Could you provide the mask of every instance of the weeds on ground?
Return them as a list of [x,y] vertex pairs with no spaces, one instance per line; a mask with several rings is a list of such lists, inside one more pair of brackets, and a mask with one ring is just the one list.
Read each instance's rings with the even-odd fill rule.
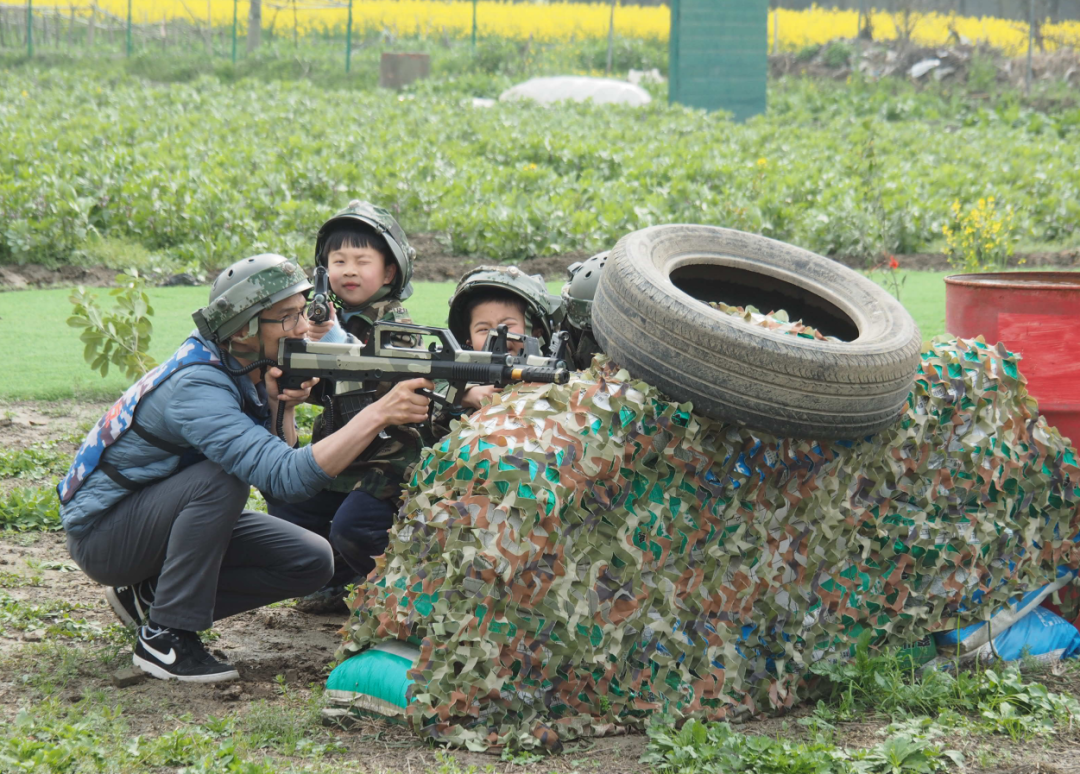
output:
[[61,529],[58,499],[54,490],[56,479],[47,487],[27,487],[14,489],[0,499],[0,530],[11,530],[20,532],[53,531]]
[[39,575],[33,575],[27,576],[20,573],[7,571],[0,571],[0,588],[38,587],[43,585],[43,578]]
[[41,604],[31,604],[13,597],[5,592],[0,592],[0,632],[9,635],[13,632],[38,631],[44,636],[52,636],[84,641],[97,640],[114,640],[121,636],[117,630],[122,630],[126,639],[126,629],[118,624],[103,627],[72,615],[86,608],[82,605],[74,604],[61,600],[48,600]]
[[1026,681],[1017,665],[1004,665],[1000,670],[982,668],[978,663],[972,671],[955,669],[951,671],[930,667],[919,670],[901,654],[887,652],[880,654],[871,653],[868,639],[863,637],[856,646],[854,657],[849,661],[820,662],[811,667],[811,672],[823,678],[827,699],[819,702],[813,716],[804,724],[821,729],[835,722],[851,720],[871,714],[882,715],[895,721],[930,716],[939,724],[981,732],[1006,734],[1014,739],[1053,734],[1060,723],[1068,727],[1080,714],[1080,703],[1072,695],[1053,693],[1041,684]]
[[926,736],[899,734],[867,750],[851,750],[839,747],[821,735],[806,743],[788,741],[784,739],[742,734],[735,731],[726,723],[704,723],[692,719],[676,732],[669,718],[650,724],[648,731],[649,743],[642,761],[653,765],[659,774],[678,773],[724,774],[735,771],[751,774],[770,774],[774,772],[854,774],[927,774],[946,770],[952,763],[961,764],[962,756],[956,751],[939,749]]
[[55,442],[21,449],[0,450],[0,478],[40,479],[65,473],[70,463],[70,454],[58,450]]
[[[90,650],[54,641],[28,646],[3,664],[26,689],[22,694],[27,703],[12,722],[0,722],[0,770],[63,772],[77,771],[134,772],[183,767],[186,772],[235,772],[332,771],[318,763],[327,756],[344,750],[331,733],[320,726],[321,693],[315,692],[308,698],[287,695],[284,702],[252,704],[247,712],[221,717],[210,716],[198,723],[189,715],[162,720],[175,723],[175,727],[160,735],[135,735],[121,707],[115,705],[118,694],[87,688],[74,704],[60,695],[75,685],[95,685],[114,664],[119,649],[107,646]],[[303,758],[306,762],[302,767],[276,757]]]

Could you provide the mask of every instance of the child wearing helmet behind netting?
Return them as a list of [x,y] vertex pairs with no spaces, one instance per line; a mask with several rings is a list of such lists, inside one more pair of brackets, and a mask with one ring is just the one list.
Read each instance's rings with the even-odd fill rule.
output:
[[[489,332],[504,324],[510,333],[527,334],[540,340],[542,353],[549,356],[554,331],[562,316],[562,304],[560,298],[549,293],[542,275],[527,275],[515,266],[482,266],[467,273],[462,277],[449,301],[448,327],[462,346],[476,350],[484,348]],[[479,385],[468,388],[459,400],[463,410],[475,410],[498,389],[490,385]],[[510,351],[520,351],[522,345],[518,342],[509,342]]]
[[568,269],[568,278],[561,290],[561,298],[564,314],[559,330],[569,333],[573,364],[575,369],[582,370],[589,368],[594,355],[602,352],[593,332],[591,317],[592,306],[599,279],[608,259],[610,250],[594,255],[584,262],[572,264]]
[[[406,471],[419,457],[421,449],[435,440],[414,426],[394,426],[386,429],[363,456],[357,459],[324,490],[305,502],[285,503],[267,498],[270,513],[328,538],[335,551],[335,574],[325,588],[297,602],[297,608],[306,612],[344,611],[346,585],[361,583],[375,566],[373,557],[383,554],[388,542],[388,532],[398,507]],[[412,322],[402,301],[411,295],[412,262],[415,254],[399,224],[388,211],[365,202],[354,201],[323,224],[316,239],[316,264],[326,267],[335,304],[328,322],[310,326],[307,338],[332,343],[366,343],[376,321]],[[314,424],[312,442],[325,438],[347,422],[358,407],[355,384],[323,382],[312,401],[328,407]],[[393,386],[380,383],[376,398]]]

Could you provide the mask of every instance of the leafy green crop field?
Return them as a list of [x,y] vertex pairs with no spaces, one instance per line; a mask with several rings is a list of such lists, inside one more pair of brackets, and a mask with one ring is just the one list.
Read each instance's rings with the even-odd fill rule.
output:
[[103,78],[89,62],[70,67],[0,66],[0,263],[99,262],[120,243],[180,266],[219,267],[260,250],[306,255],[318,223],[354,196],[374,200],[396,212],[408,232],[434,231],[447,235],[454,253],[508,261],[610,246],[628,231],[659,223],[706,223],[759,232],[827,255],[874,255],[937,250],[953,201],[964,206],[993,195],[999,210],[1014,209],[1014,240],[1056,248],[1076,245],[1080,208],[1080,109],[1040,110],[1009,95],[985,103],[942,88],[918,90],[900,80],[841,84],[793,79],[771,83],[769,114],[738,125],[720,115],[668,105],[661,90],[645,109],[567,103],[555,109],[517,102],[474,109],[472,96],[494,96],[513,80],[507,74],[461,73],[419,82],[404,93],[323,87],[306,80],[228,82],[213,76],[163,84],[122,71]]
[[[67,299],[71,290],[52,289],[0,293],[0,323],[10,330],[35,331],[33,335],[5,335],[5,368],[0,369],[0,399],[52,400],[67,398],[111,400],[129,385],[121,373],[111,371],[104,379],[91,371],[83,359],[83,346],[79,339],[79,331],[66,325],[71,306]],[[207,287],[179,287],[175,288],[153,288],[148,291],[154,308],[154,329],[150,353],[158,361],[168,356],[192,329],[191,312],[206,303]],[[902,301],[916,319],[926,339],[944,332],[944,273],[908,272],[901,293]],[[418,324],[445,325],[448,299],[453,290],[454,283],[414,283],[415,293],[406,304]],[[109,306],[108,290],[99,289],[99,304]],[[550,282],[549,290],[559,292],[562,282]]]

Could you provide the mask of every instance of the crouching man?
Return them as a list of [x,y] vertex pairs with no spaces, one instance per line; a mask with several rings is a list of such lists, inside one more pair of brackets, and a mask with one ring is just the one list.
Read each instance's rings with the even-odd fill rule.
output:
[[[208,306],[193,314],[198,328],[169,359],[131,386],[85,438],[66,477],[57,485],[70,556],[90,578],[107,586],[106,597],[120,620],[139,631],[132,662],[156,678],[209,683],[238,678],[237,670],[210,655],[197,634],[219,619],[321,588],[334,572],[331,547],[322,537],[275,517],[244,509],[252,485],[285,501],[305,500],[326,486],[386,427],[426,420],[429,400],[415,390],[433,387],[423,378],[401,383],[335,433],[313,445],[297,448],[293,408],[306,398],[316,379],[297,390],[278,392],[275,359],[281,338],[302,338],[309,327],[303,311],[310,284],[298,265],[278,255],[260,255],[236,263],[222,272],[211,289]],[[285,406],[284,441],[271,432],[280,401]]]

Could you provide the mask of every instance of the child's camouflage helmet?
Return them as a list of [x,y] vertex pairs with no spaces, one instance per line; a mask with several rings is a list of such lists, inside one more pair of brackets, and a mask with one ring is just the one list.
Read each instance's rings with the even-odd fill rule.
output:
[[384,239],[389,246],[398,269],[388,295],[403,301],[412,294],[411,278],[415,251],[409,244],[406,235],[392,214],[385,209],[360,200],[354,200],[324,223],[319,230],[316,241],[315,260],[317,265],[326,266],[326,257],[323,253],[325,245],[330,235],[339,227],[360,224],[367,226]]
[[[261,311],[290,296],[310,290],[312,285],[298,264],[282,256],[274,254],[261,254],[234,263],[219,274],[211,288],[208,305],[192,314],[200,334],[212,341],[222,341],[257,319]],[[255,334],[258,324],[249,327],[248,335]]]
[[575,329],[591,331],[591,309],[601,273],[607,261],[610,251],[605,251],[591,257],[585,261],[573,264],[568,268],[569,278],[561,290],[561,296],[565,308],[566,322]]
[[469,321],[466,316],[467,305],[474,295],[485,288],[496,288],[514,293],[525,302],[529,319],[525,322],[542,329],[545,344],[550,343],[555,325],[562,320],[562,303],[559,297],[548,293],[546,283],[541,275],[527,275],[515,266],[481,266],[463,275],[449,301],[448,327],[460,343],[465,344],[469,341]]

